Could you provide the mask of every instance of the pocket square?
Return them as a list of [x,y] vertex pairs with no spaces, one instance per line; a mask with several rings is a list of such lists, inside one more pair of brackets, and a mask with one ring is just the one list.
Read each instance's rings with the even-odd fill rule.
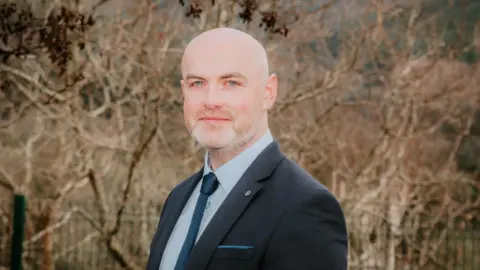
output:
[[221,245],[217,247],[220,249],[252,249],[253,247],[254,246],[238,245]]
[[219,245],[216,250],[213,256],[213,259],[222,260],[241,260],[246,261],[251,260],[254,256],[255,251],[255,247],[254,246],[242,245]]

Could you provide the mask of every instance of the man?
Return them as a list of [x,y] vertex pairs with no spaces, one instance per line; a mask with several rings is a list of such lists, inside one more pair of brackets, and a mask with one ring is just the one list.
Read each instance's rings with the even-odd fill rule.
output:
[[347,270],[347,233],[344,216],[337,200],[327,189],[292,161],[284,156],[269,131],[267,113],[277,98],[277,78],[275,74],[269,75],[267,55],[262,45],[246,33],[228,28],[218,28],[203,33],[192,40],[185,50],[182,62],[182,91],[184,99],[184,117],[188,131],[207,150],[203,168],[174,188],[165,202],[157,229],[151,244],[147,270],[301,270]]

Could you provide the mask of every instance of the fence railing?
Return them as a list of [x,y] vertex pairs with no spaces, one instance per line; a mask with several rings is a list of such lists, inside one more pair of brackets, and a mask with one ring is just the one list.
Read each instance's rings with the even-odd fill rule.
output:
[[[55,220],[42,227],[40,217],[29,221],[25,217],[25,199],[21,196],[16,196],[14,202],[10,207],[12,211],[9,226],[5,228],[5,222],[0,223],[0,270],[7,269],[17,270],[22,269],[63,269],[67,270],[123,269],[107,247],[99,231],[91,222],[99,219],[97,208],[89,207],[65,207]],[[351,259],[350,270],[379,270],[392,269],[392,248],[394,248],[394,269],[407,270],[425,269],[472,270],[480,270],[480,228],[468,226],[443,230],[436,235],[418,235],[419,239],[392,238],[387,229],[378,231],[373,236],[371,228],[362,228],[353,221],[348,224],[350,235],[350,253]],[[121,222],[121,227],[115,238],[136,265],[145,270],[149,246],[157,225],[160,209],[158,205],[136,205],[127,207]],[[431,248],[424,248],[429,236],[437,241],[430,242]]]

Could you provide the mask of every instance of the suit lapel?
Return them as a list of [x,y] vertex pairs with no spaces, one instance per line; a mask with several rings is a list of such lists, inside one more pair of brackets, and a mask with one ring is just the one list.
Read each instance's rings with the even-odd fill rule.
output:
[[148,270],[158,270],[160,265],[161,260],[167,243],[174,228],[190,196],[198,183],[202,177],[203,173],[203,168],[186,180],[184,187],[180,188],[177,192],[173,193],[173,197],[170,201],[172,205],[168,205],[169,209],[164,209],[167,210],[163,216],[163,220],[161,220],[157,233],[159,234],[155,244],[150,253],[151,258],[152,256],[152,261],[149,265]]
[[214,251],[221,242],[227,233],[236,222],[240,216],[247,207],[253,198],[260,195],[260,191],[264,188],[260,181],[269,177],[280,162],[284,157],[279,148],[277,143],[273,142],[264,150],[243,175],[222,204],[203,233],[192,251],[186,266],[184,270],[192,270],[205,269]]

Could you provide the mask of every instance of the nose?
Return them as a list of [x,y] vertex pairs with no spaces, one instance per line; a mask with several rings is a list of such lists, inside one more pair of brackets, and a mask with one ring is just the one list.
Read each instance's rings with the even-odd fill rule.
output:
[[216,85],[210,85],[207,90],[206,92],[205,99],[204,103],[206,108],[210,109],[215,108],[221,107],[223,102],[223,98],[222,98],[220,86]]

